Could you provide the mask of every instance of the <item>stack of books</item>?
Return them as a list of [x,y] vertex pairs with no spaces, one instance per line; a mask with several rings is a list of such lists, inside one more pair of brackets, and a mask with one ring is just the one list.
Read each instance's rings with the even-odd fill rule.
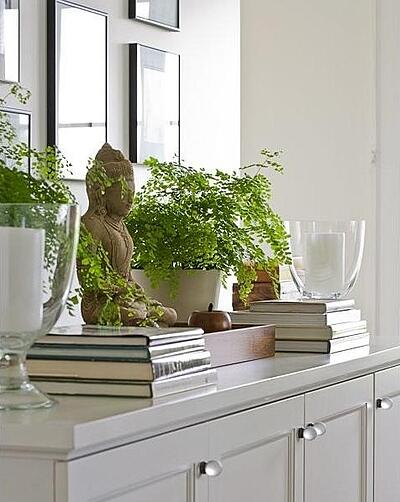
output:
[[30,376],[44,392],[55,394],[118,396],[150,398],[163,396],[178,392],[191,390],[216,384],[216,372],[211,367],[210,353],[206,350],[203,330],[196,328],[145,328],[133,327],[111,328],[85,325],[53,329],[51,333],[38,340],[29,351],[27,363]]
[[244,325],[275,324],[276,351],[285,352],[302,352],[333,353],[369,345],[369,335],[366,321],[361,319],[361,310],[354,308],[355,302],[351,299],[345,300],[301,300],[297,301],[277,300],[251,302],[249,311],[239,311],[231,313],[232,322],[239,323]]

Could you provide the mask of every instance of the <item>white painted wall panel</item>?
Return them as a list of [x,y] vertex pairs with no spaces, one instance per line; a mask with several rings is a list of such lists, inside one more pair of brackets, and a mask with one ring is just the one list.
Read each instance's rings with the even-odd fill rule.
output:
[[241,156],[243,164],[253,162],[261,148],[267,146],[284,150],[283,160],[286,167],[284,176],[274,175],[274,206],[285,219],[344,219],[365,218],[367,222],[367,240],[361,276],[354,295],[373,331],[375,314],[375,261],[376,223],[375,206],[376,176],[372,153],[375,148],[375,0],[241,0],[241,56],[242,60],[241,101]]

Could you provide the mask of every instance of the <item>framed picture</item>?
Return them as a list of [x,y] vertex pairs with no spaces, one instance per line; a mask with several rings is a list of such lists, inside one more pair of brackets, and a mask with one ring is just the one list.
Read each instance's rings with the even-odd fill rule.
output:
[[131,44],[130,49],[130,158],[132,162],[141,163],[150,156],[155,157],[160,161],[167,162],[174,160],[179,160],[180,154],[180,59],[179,55],[137,44]]
[[[0,114],[4,114],[14,129],[16,134],[16,143],[25,143],[30,149],[31,145],[31,116],[30,112],[23,111],[15,109],[7,108],[0,108]],[[20,169],[25,172],[30,172],[30,159],[27,159],[24,165]],[[8,167],[14,167],[14,164],[9,163],[6,158],[2,157],[2,161],[3,159]]]
[[0,0],[0,81],[5,82],[18,82],[20,79],[20,11],[19,0]]
[[180,0],[129,0],[129,17],[135,19],[149,23],[173,31],[179,31],[180,27]]
[[107,87],[108,19],[105,13],[62,0],[48,0],[47,7],[48,26],[47,31],[47,87],[47,141],[49,145],[56,145],[71,164],[71,171],[64,174],[67,179],[84,180],[86,175],[88,159],[93,157],[107,140]]

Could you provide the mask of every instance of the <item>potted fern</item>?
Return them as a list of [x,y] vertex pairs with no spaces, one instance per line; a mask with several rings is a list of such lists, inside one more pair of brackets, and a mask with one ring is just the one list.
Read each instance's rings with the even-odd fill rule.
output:
[[[232,306],[232,276],[238,281],[241,300],[246,301],[256,277],[256,268],[273,272],[278,263],[289,263],[289,253],[285,228],[281,219],[270,206],[271,192],[271,182],[264,173],[268,168],[282,173],[282,167],[279,161],[280,153],[264,149],[261,153],[261,161],[242,168],[240,172],[228,173],[217,170],[213,173],[176,163],[161,163],[152,157],[146,163],[150,172],[150,178],[141,191],[136,194],[132,211],[127,220],[127,225],[135,245],[133,264],[136,279],[154,297],[177,308],[179,320],[185,320],[192,310],[205,308],[211,301],[218,308],[231,310]],[[270,251],[268,255],[264,251],[266,244]]]

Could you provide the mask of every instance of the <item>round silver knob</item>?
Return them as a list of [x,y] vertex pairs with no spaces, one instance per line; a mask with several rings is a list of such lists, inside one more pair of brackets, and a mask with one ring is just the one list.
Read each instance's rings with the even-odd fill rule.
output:
[[377,408],[383,409],[384,410],[388,410],[392,408],[394,403],[393,404],[393,400],[387,397],[379,399],[377,399],[376,404]]
[[321,436],[325,434],[326,432],[326,427],[324,423],[320,422],[316,422],[315,424],[314,422],[314,428],[316,431],[317,432],[317,436]]
[[313,424],[309,424],[304,428],[300,428],[299,431],[299,437],[308,441],[311,441],[316,439],[318,435],[317,431]]
[[217,460],[212,460],[208,461],[204,461],[199,464],[199,470],[201,475],[206,475],[210,477],[215,477],[219,476],[222,472],[223,470],[223,466],[221,462]]

